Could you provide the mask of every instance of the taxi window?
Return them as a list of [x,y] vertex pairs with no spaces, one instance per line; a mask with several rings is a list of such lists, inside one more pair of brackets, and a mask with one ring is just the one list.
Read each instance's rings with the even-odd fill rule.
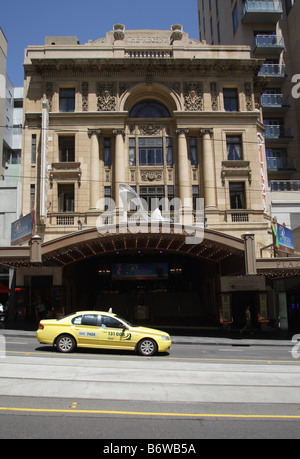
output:
[[[81,325],[94,326],[100,325],[99,324],[100,320],[98,321],[98,315],[96,314],[85,314],[87,315],[83,315],[81,323]],[[100,316],[99,318],[100,319]]]
[[123,323],[113,317],[101,315],[101,326],[113,328],[123,328]]
[[72,319],[72,323],[76,325],[80,325],[82,320],[82,315],[78,316],[77,316]]
[[86,314],[84,315],[76,316],[76,317],[72,319],[72,323],[75,325],[96,326],[99,326],[100,322],[100,316],[97,314]]

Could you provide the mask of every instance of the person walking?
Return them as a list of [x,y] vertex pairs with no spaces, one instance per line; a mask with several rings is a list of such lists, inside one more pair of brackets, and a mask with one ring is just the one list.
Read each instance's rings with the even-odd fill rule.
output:
[[251,319],[251,315],[250,306],[247,306],[245,312],[245,325],[240,331],[240,332],[242,335],[244,331],[249,331],[252,335],[253,331]]

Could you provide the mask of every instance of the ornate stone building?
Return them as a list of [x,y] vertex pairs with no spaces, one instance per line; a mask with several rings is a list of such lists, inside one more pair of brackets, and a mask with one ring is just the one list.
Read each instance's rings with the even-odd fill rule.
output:
[[[249,47],[209,46],[189,37],[178,24],[169,31],[149,30],[125,30],[124,25],[116,25],[105,37],[80,45],[76,37],[46,37],[45,46],[29,46],[25,53],[23,168],[23,215],[29,214],[35,208],[37,237],[32,243],[38,247],[30,263],[19,255],[17,285],[30,285],[31,302],[42,287],[52,295],[55,310],[58,304],[67,312],[84,307],[111,307],[125,316],[155,324],[180,324],[201,326],[219,323],[219,308],[235,328],[240,326],[244,301],[250,301],[257,320],[261,306],[265,315],[276,315],[264,276],[257,276],[256,258],[260,257],[261,250],[272,242],[265,171],[264,134],[260,108],[260,86],[258,77],[261,61],[251,58]],[[205,231],[203,242],[187,244],[183,234],[176,234],[175,223],[181,220],[177,209],[171,208],[171,227],[167,232],[159,224],[156,232],[135,233],[122,229],[123,208],[119,198],[120,184],[126,184],[154,210],[158,205],[163,217],[170,216],[168,202],[176,197],[190,209],[189,222],[192,227],[199,217],[196,207],[197,197],[204,200]],[[108,223],[117,225],[115,233],[101,234],[95,229],[100,215],[107,217]],[[134,263],[138,272],[135,276],[118,278],[116,271]],[[159,268],[165,270],[165,278],[152,279],[150,271]],[[128,199],[128,215],[136,211],[137,200]],[[264,265],[262,273],[270,270]]]

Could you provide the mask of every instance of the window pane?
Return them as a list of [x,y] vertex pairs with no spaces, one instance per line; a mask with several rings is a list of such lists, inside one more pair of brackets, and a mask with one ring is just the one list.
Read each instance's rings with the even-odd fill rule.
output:
[[102,327],[117,328],[123,328],[123,323],[116,319],[112,317],[102,315],[101,318],[101,325]]
[[129,117],[132,118],[170,118],[170,113],[166,107],[158,102],[153,100],[147,100],[139,103],[134,106],[130,112]]
[[172,139],[171,137],[167,137],[166,140],[166,155],[167,165],[173,165],[173,154]]
[[61,90],[60,88],[60,93],[59,108],[61,112],[73,112],[75,109],[75,89],[71,88],[62,88]]
[[238,111],[238,97],[237,90],[233,88],[234,89],[228,88],[224,88],[223,92],[224,98],[224,107],[225,111]]
[[230,201],[231,209],[244,209],[246,208],[245,203],[245,190],[244,183],[231,183],[229,184],[230,194]]
[[227,136],[227,159],[230,160],[242,160],[242,141],[241,137],[233,136]]

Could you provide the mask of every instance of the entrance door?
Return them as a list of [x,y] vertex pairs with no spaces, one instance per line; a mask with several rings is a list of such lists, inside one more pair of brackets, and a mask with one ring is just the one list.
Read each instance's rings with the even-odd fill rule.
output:
[[255,328],[258,326],[257,303],[257,292],[247,291],[249,292],[234,292],[232,295],[232,304],[233,322],[232,329],[240,329],[245,326],[246,314],[246,308],[250,305],[251,322],[253,327]]

